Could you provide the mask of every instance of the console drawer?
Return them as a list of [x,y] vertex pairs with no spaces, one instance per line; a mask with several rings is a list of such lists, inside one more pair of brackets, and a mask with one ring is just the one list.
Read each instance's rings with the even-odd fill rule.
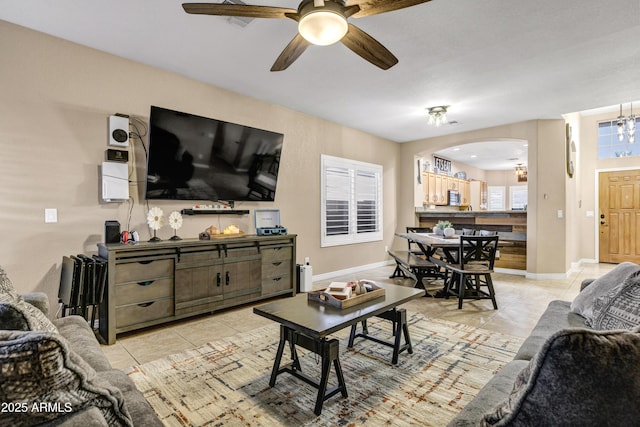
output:
[[126,263],[118,265],[115,272],[115,283],[117,284],[121,283],[145,281],[158,278],[173,277],[174,265],[174,259],[157,259],[157,260]]
[[262,282],[262,295],[266,295],[281,291],[292,290],[293,286],[290,274],[278,276],[267,278],[263,277]]
[[127,304],[135,304],[147,301],[155,300],[161,298],[172,297],[174,293],[173,278],[160,279],[128,283],[119,285],[116,285],[115,291],[116,299],[116,306],[121,306]]
[[133,325],[155,320],[172,317],[174,313],[174,298],[165,298],[149,302],[116,307],[116,328],[122,328]]
[[262,278],[271,278],[284,275],[291,275],[291,259],[284,261],[276,261],[268,263],[268,264],[263,262],[262,267]]
[[292,260],[292,247],[288,246],[280,246],[282,247],[262,248],[262,258],[263,264],[265,264],[279,261]]

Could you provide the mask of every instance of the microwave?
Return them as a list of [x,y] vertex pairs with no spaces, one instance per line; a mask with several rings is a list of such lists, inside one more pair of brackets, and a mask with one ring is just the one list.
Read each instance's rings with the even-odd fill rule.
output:
[[460,206],[461,202],[461,197],[459,191],[453,190],[448,190],[448,204],[451,206]]

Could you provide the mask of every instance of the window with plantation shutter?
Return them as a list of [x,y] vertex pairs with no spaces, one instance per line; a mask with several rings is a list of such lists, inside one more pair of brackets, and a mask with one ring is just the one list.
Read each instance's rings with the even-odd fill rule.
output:
[[321,217],[321,247],[382,240],[382,166],[329,156],[321,155],[321,164],[322,208]]

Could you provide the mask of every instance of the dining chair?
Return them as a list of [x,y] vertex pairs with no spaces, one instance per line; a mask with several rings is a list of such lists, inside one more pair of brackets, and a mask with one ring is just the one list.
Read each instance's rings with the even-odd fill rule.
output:
[[494,236],[498,235],[498,233],[497,231],[487,230],[479,230],[478,235],[481,236]]
[[462,228],[462,235],[474,235],[475,233],[475,229],[466,228]]
[[453,275],[447,283],[445,297],[454,296],[458,298],[458,309],[462,309],[463,299],[491,299],[494,309],[498,309],[495,297],[495,292],[491,276],[493,271],[499,236],[469,236],[461,235],[459,252],[461,255],[457,264],[449,264],[445,267]]

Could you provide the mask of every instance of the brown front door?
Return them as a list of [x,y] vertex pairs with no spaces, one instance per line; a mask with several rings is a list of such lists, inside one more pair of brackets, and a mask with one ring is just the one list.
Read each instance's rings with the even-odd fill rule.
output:
[[626,261],[640,263],[640,170],[605,172],[599,174],[599,262],[618,263]]

